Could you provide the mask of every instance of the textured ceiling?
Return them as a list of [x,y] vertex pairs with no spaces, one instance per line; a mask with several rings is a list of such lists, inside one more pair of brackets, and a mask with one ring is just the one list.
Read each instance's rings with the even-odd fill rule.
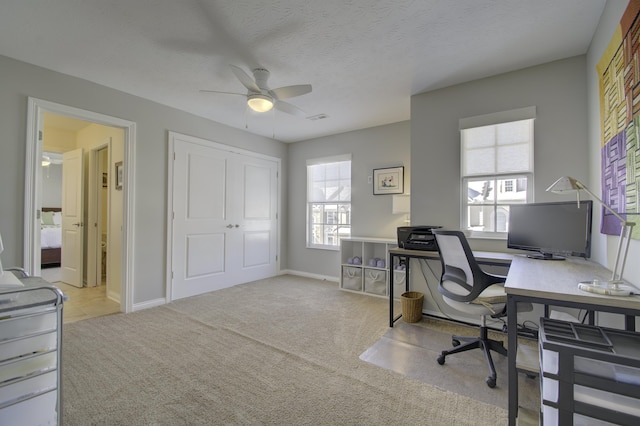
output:
[[[0,54],[104,85],[248,131],[287,142],[291,142],[410,119],[410,96],[433,89],[586,53],[606,0],[258,0],[2,0],[0,7]],[[317,120],[295,117],[278,111],[259,115],[247,110],[244,97],[225,94],[202,93],[200,89],[234,92],[247,92],[228,67],[231,63],[248,71],[258,66],[270,70],[269,88],[308,83],[314,87],[312,93],[286,100],[313,116],[324,114],[329,118]]]

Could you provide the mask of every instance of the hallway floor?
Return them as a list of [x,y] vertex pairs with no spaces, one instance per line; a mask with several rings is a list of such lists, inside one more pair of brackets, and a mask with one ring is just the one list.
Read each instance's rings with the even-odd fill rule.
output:
[[70,299],[64,305],[63,323],[70,323],[81,320],[120,312],[120,304],[106,297],[106,284],[95,287],[90,287],[78,288],[59,281],[59,268],[48,268],[41,271],[42,278],[50,282],[61,290]]

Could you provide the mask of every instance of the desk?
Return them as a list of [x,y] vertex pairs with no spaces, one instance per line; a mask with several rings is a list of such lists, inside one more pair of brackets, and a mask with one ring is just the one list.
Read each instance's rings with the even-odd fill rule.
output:
[[507,295],[508,329],[508,355],[509,425],[515,425],[518,411],[518,381],[516,360],[517,346],[517,306],[519,302],[544,304],[554,306],[562,306],[597,311],[625,314],[626,326],[628,330],[635,330],[635,316],[640,315],[640,296],[618,297],[595,294],[581,291],[577,286],[578,282],[596,278],[605,283],[610,277],[611,272],[598,264],[577,258],[570,258],[564,261],[547,261],[532,259],[519,255],[513,257],[505,285]]
[[[409,275],[410,277],[410,259],[440,260],[438,251],[430,251],[412,250],[400,248],[393,248],[389,250],[389,263],[388,267],[389,271],[389,326],[392,327],[396,321],[402,317],[402,315],[394,316],[394,276],[395,258],[406,258],[405,287],[406,291],[410,291]],[[513,255],[495,252],[483,252],[479,251],[473,254],[479,264],[490,266],[504,266],[510,264]]]

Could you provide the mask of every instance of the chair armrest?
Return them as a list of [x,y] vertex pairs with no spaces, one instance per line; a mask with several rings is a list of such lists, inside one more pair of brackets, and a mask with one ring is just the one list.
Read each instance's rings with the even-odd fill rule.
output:
[[8,268],[4,268],[5,271],[17,272],[16,276],[19,278],[24,278],[29,277],[29,275],[23,268],[19,267],[10,267]]

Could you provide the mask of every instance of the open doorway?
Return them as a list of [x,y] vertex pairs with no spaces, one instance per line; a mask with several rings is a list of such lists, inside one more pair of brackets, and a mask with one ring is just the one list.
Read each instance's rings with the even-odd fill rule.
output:
[[[119,312],[132,312],[131,264],[131,241],[127,232],[133,216],[129,208],[132,204],[134,176],[132,162],[135,140],[135,124],[124,120],[36,99],[30,97],[27,133],[27,155],[25,181],[25,243],[24,268],[30,275],[42,275],[41,233],[44,190],[42,181],[44,173],[43,160],[44,152],[65,153],[80,150],[81,165],[70,167],[81,169],[81,174],[74,180],[82,182],[81,189],[76,191],[85,198],[80,201],[72,196],[60,201],[62,213],[80,205],[84,208],[73,221],[71,229],[76,229],[81,237],[78,243],[65,250],[65,238],[74,232],[63,232],[60,265],[65,268],[65,252],[80,252],[81,257],[71,264],[70,268],[82,269],[79,289],[100,287],[104,277],[107,298],[117,302]],[[71,135],[67,130],[50,130],[51,135],[47,135],[46,121],[53,116],[61,120],[84,122],[77,124],[85,127],[74,132],[82,133],[81,137]],[[118,182],[114,181],[117,167],[121,171]],[[56,143],[49,143],[54,137],[58,136]],[[102,195],[105,190],[109,192],[106,197]],[[71,313],[66,310],[64,316]]]
[[[42,159],[41,224],[40,234],[41,248],[41,277],[62,289],[70,297],[65,310],[65,323],[120,311],[121,271],[113,269],[120,266],[116,261],[110,269],[107,259],[112,256],[118,259],[121,247],[115,244],[109,244],[109,240],[122,241],[116,234],[120,232],[122,213],[121,191],[117,191],[109,178],[110,162],[122,161],[122,129],[46,112],[43,115]],[[111,203],[121,207],[112,210]]]

